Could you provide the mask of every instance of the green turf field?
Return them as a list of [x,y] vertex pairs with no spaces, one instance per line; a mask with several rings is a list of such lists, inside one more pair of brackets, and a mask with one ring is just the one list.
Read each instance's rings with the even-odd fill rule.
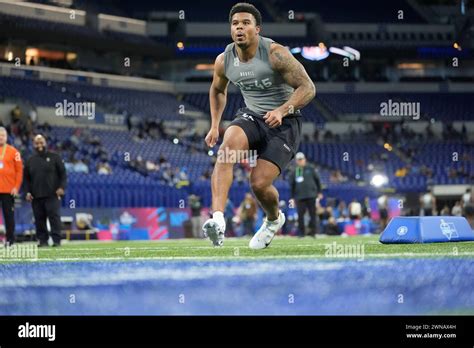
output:
[[[378,240],[378,236],[358,237],[330,237],[314,238],[276,237],[269,248],[257,251],[248,248],[248,238],[227,238],[223,247],[215,249],[208,240],[183,239],[177,240],[151,241],[115,241],[111,242],[83,241],[64,242],[61,248],[38,248],[38,259],[7,257],[0,257],[0,262],[73,261],[125,260],[162,259],[226,259],[230,260],[268,258],[276,259],[281,258],[322,258],[326,259],[349,258],[368,258],[461,257],[474,258],[474,242],[417,244],[391,245],[381,244]],[[28,242],[16,245],[28,246]]]

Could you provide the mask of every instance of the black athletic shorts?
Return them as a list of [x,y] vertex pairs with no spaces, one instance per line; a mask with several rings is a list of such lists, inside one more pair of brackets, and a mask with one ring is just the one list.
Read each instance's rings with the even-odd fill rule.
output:
[[302,125],[301,116],[288,116],[283,118],[281,127],[270,128],[266,123],[264,119],[247,108],[238,109],[235,119],[231,122],[230,126],[238,126],[242,128],[248,139],[250,150],[256,150],[258,158],[267,160],[277,165],[281,172],[285,169],[296,153],[300,144],[301,130]]

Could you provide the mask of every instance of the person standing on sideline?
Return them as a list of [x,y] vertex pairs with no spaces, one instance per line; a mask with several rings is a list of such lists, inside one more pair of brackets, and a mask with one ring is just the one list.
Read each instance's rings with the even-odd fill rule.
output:
[[463,209],[464,211],[464,207],[471,202],[474,203],[473,195],[472,192],[471,187],[468,187],[463,195],[462,194],[461,201],[461,206]]
[[67,182],[65,166],[59,155],[48,151],[47,148],[46,139],[41,135],[36,135],[34,139],[34,147],[37,152],[26,160],[24,175],[25,183],[25,188],[27,192],[26,200],[32,202],[32,206],[35,220],[36,232],[40,247],[47,246],[49,237],[47,227],[46,220],[49,219],[51,230],[52,239],[55,247],[60,246],[61,234],[61,224],[60,215],[61,197],[64,196]]
[[322,199],[320,178],[314,166],[307,164],[305,156],[302,152],[298,152],[295,157],[296,159],[296,169],[290,174],[291,197],[295,200],[298,216],[298,234],[301,238],[305,236],[305,230],[304,217],[307,209],[309,210],[310,220],[309,225],[310,235],[314,237],[317,231],[316,198]]
[[436,199],[433,193],[433,190],[430,188],[427,193],[423,194],[420,198],[421,212],[423,217],[424,216],[432,216],[437,215],[436,208]]
[[243,230],[243,234],[253,236],[255,232],[255,223],[257,219],[257,215],[258,211],[257,208],[257,204],[251,193],[246,193],[245,197],[241,204],[239,208],[239,215]]
[[380,229],[379,231],[380,233],[384,231],[388,223],[389,214],[388,205],[388,196],[384,194],[377,198],[377,206],[379,211],[380,221]]
[[462,214],[463,210],[461,205],[461,201],[456,201],[454,206],[452,207],[451,214],[453,216],[462,216]]
[[189,197],[189,205],[191,209],[191,215],[192,229],[193,237],[196,238],[201,238],[203,237],[201,229],[201,213],[202,205],[199,196],[192,194]]
[[7,144],[8,133],[4,127],[0,127],[0,204],[2,205],[3,215],[5,223],[6,235],[6,245],[8,246],[12,245],[15,241],[14,201],[15,197],[18,193],[21,186],[23,174],[23,167],[20,153],[12,146]]
[[362,205],[358,202],[356,198],[353,198],[352,202],[350,203],[348,208],[349,210],[350,219],[353,220],[357,220],[361,219],[362,215]]

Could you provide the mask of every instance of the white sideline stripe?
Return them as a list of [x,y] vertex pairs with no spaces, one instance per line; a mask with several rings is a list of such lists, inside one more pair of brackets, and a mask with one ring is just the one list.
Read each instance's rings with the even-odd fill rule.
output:
[[[127,261],[156,260],[224,260],[228,261],[237,260],[251,260],[272,259],[276,260],[281,259],[306,259],[311,258],[315,259],[340,260],[356,260],[362,258],[358,256],[350,257],[327,257],[324,255],[285,255],[277,256],[273,255],[251,256],[237,256],[229,255],[227,256],[161,256],[139,257],[66,257],[50,258],[28,259],[9,259],[5,258],[0,260],[0,264],[3,262],[32,262],[55,261],[110,261],[108,260]],[[430,253],[416,253],[409,252],[405,253],[375,253],[362,255],[365,258],[387,258],[407,256],[410,257],[417,257],[421,256],[426,257],[448,256],[452,257],[465,256],[474,256],[474,252],[458,252],[457,254],[444,252]]]
[[[182,246],[176,245],[174,246],[138,247],[117,247],[105,248],[101,246],[93,248],[83,248],[67,247],[63,249],[41,249],[41,252],[65,252],[67,249],[67,252],[82,251],[93,251],[102,250],[100,251],[109,250],[119,250],[123,251],[128,250],[164,250],[187,249],[214,249],[214,246]],[[323,247],[326,245],[332,243],[317,243],[313,244],[299,244],[277,245],[272,245],[272,248],[278,248],[299,247]],[[239,246],[226,245],[221,248],[222,249],[247,248],[247,245]],[[377,241],[366,241],[363,243],[354,243],[349,245],[360,244],[382,244]],[[340,243],[340,245],[344,245],[347,243]]]
[[[188,249],[199,249],[197,250],[206,249],[216,249],[212,246],[178,246],[168,247],[123,247],[105,248],[101,247],[93,248],[76,248],[52,249],[41,249],[40,252],[64,252],[87,251],[94,251],[115,250],[119,251],[132,250],[165,250]],[[312,247],[319,246],[324,247],[325,244],[295,244],[290,247]],[[233,250],[235,248],[247,248],[247,244],[242,246],[225,246],[220,250],[225,249]],[[272,248],[288,248],[288,245],[272,245]]]

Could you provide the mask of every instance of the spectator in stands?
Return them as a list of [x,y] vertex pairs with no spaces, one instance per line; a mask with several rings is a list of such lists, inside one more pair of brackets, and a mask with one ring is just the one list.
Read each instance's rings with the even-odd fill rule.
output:
[[34,125],[32,121],[28,118],[22,125],[22,141],[25,143],[30,139],[33,134],[34,129]]
[[362,215],[362,205],[358,202],[356,198],[353,198],[352,202],[350,203],[348,208],[350,217],[353,220],[360,219]]
[[15,242],[14,200],[19,191],[22,182],[23,172],[23,167],[20,153],[12,146],[7,144],[8,133],[6,129],[0,126],[0,203],[2,207],[4,221],[6,232],[6,245],[9,246]]
[[465,192],[462,196],[461,202],[462,206],[463,207],[464,207],[469,203],[474,203],[473,200],[471,187],[468,187]]
[[91,214],[83,213],[80,213],[76,214],[76,226],[78,230],[83,231],[94,230],[93,223],[93,215]]
[[112,169],[108,163],[106,162],[102,162],[97,165],[97,173],[101,175],[108,175],[112,174]]
[[296,166],[289,178],[291,190],[291,196],[295,201],[298,213],[298,229],[300,238],[305,236],[305,222],[304,217],[307,210],[308,210],[310,218],[309,226],[309,234],[314,237],[318,231],[318,226],[319,224],[316,213],[316,199],[318,198],[322,199],[322,188],[319,176],[315,167],[307,163],[305,155],[301,152],[298,152],[295,157],[296,161]]
[[187,170],[184,166],[183,168],[176,168],[176,188],[180,188],[185,187],[190,185],[189,179],[187,174]]
[[333,210],[332,206],[327,206],[327,207],[322,209],[320,216],[321,221],[328,221],[330,217],[333,217]]
[[338,183],[345,182],[349,179],[343,175],[342,174],[339,169],[334,171],[332,171],[329,178],[331,183]]
[[245,172],[243,168],[239,164],[234,166],[234,175],[235,181],[239,184],[241,184],[245,182],[247,177]]
[[364,199],[362,206],[362,213],[363,217],[370,217],[371,210],[370,203],[370,199],[367,195]]
[[335,218],[331,216],[331,218],[330,216],[327,223],[324,227],[323,232],[325,235],[340,235],[340,231],[339,231],[337,223]]
[[456,201],[454,206],[453,207],[451,211],[451,215],[456,216],[462,216],[462,210],[461,201]]
[[37,135],[34,139],[34,146],[36,153],[30,157],[26,162],[24,173],[25,184],[25,188],[27,192],[26,200],[32,202],[32,206],[35,220],[36,232],[40,247],[48,246],[48,239],[49,239],[46,220],[49,219],[54,246],[60,246],[61,236],[61,223],[60,214],[61,198],[65,193],[67,179],[65,167],[59,155],[55,153],[48,151],[46,140],[43,135]]
[[73,146],[77,149],[78,149],[81,144],[81,129],[77,128],[73,133],[70,138],[70,141]]
[[83,173],[87,174],[89,173],[89,169],[87,165],[80,159],[76,161],[75,162],[73,166],[73,171],[77,173]]
[[158,163],[161,169],[163,169],[170,166],[170,164],[167,160],[163,155],[160,155],[159,160],[158,158]]
[[421,214],[419,215],[424,216],[430,216],[437,215],[436,208],[436,199],[433,193],[431,188],[429,188],[428,192],[427,192],[420,197]]
[[379,212],[380,218],[380,232],[382,232],[386,227],[388,223],[388,219],[389,215],[388,212],[388,199],[387,195],[381,195],[377,200],[377,204]]
[[445,204],[440,213],[440,216],[449,216],[450,214],[450,210],[448,205],[446,204]]
[[407,171],[408,171],[406,167],[402,167],[402,168],[397,169],[395,173],[395,176],[398,177],[405,177],[407,175]]
[[33,127],[36,127],[38,118],[38,116],[37,112],[36,107],[32,106],[32,107],[29,112],[29,118]]
[[22,113],[20,108],[17,104],[12,110],[11,113],[11,126],[16,125],[21,121]]
[[65,168],[67,173],[73,172],[74,170],[74,164],[75,160],[72,154],[68,156],[68,159],[64,162]]
[[147,171],[150,172],[158,171],[159,170],[159,166],[158,164],[151,160],[146,160],[145,162],[145,166]]
[[141,174],[145,176],[149,175],[148,174],[148,171],[146,167],[146,163],[143,159],[142,156],[138,155],[137,158],[131,161],[130,160],[129,166],[132,170],[136,171]]
[[201,228],[202,224],[201,219],[201,214],[202,206],[201,201],[199,196],[192,194],[188,197],[188,203],[191,210],[191,215],[192,233],[194,238],[203,238],[203,233]]
[[174,185],[174,174],[172,169],[171,168],[167,168],[163,171],[162,172],[162,177],[165,182],[167,185],[172,186]]
[[337,208],[337,220],[342,221],[349,217],[349,214],[345,201],[341,200],[338,205]]
[[257,205],[255,200],[251,193],[247,193],[239,208],[238,213],[243,230],[243,233],[247,235],[253,236],[255,232],[255,224],[257,217]]

